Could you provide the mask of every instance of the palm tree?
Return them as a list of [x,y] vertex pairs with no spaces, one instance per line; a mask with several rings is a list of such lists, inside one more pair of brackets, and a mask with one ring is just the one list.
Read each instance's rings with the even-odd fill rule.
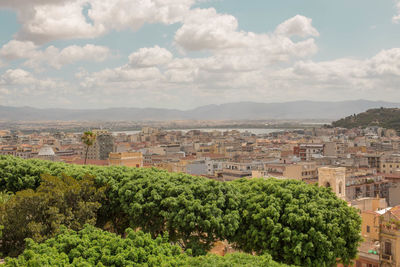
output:
[[86,166],[87,160],[89,147],[93,145],[96,139],[96,134],[91,131],[88,131],[84,132],[81,138],[82,142],[86,145],[86,150],[84,163]]

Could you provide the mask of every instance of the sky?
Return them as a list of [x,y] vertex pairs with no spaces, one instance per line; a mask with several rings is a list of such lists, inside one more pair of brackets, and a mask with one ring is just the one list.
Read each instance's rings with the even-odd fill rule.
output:
[[263,102],[283,102],[300,100],[337,101],[362,99],[400,102],[400,0],[248,0],[0,0],[0,106],[29,106],[43,108],[79,108],[144,107],[189,109],[204,105],[246,101]]

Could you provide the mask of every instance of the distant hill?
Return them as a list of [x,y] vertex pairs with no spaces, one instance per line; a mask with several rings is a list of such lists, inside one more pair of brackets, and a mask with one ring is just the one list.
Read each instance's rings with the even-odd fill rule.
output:
[[105,121],[126,121],[165,120],[245,120],[290,119],[314,119],[335,120],[355,113],[359,113],[372,108],[387,107],[395,108],[400,107],[400,103],[393,103],[378,101],[357,100],[355,101],[331,102],[303,101],[299,101],[279,103],[263,103],[247,102],[231,103],[219,105],[209,105],[200,107],[185,111],[176,109],[138,108],[115,108],[91,110],[77,109],[41,109],[29,107],[14,107],[0,106],[0,120],[19,121],[42,121],[47,120],[70,121],[84,121],[88,120]]
[[344,118],[334,122],[331,124],[335,127],[352,128],[358,127],[379,126],[384,128],[393,129],[400,131],[400,108],[380,108],[378,109],[371,109],[359,114],[355,114]]

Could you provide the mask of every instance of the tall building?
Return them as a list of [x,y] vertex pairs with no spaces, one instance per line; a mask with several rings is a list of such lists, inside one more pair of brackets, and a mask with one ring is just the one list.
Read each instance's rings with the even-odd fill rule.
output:
[[114,142],[112,134],[105,130],[93,130],[93,134],[94,132],[96,136],[96,139],[93,145],[89,147],[88,154],[88,159],[99,160],[107,160],[109,156],[110,153],[114,151]]

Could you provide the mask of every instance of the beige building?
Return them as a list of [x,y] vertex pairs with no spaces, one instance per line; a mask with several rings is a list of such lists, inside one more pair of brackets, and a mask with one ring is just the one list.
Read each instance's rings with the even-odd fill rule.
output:
[[381,267],[400,267],[400,205],[392,208],[380,216],[380,250],[381,248],[380,259]]
[[[316,179],[318,176],[317,167],[315,162],[300,162],[296,163],[268,163],[264,165],[264,171],[262,175],[266,175],[266,177],[272,177],[292,179],[302,180],[304,179],[309,180]],[[254,172],[253,178],[261,175],[262,173]]]
[[385,174],[392,174],[398,172],[396,171],[400,171],[400,155],[393,155],[389,157],[385,157],[385,158],[381,160],[380,165],[380,172],[381,172]]
[[141,152],[122,152],[120,153],[110,153],[109,156],[109,165],[120,166],[135,167],[140,168],[138,167],[143,167],[143,156]]
[[335,168],[327,167],[320,167],[322,168],[318,168],[318,182],[319,186],[327,187],[331,188],[334,193],[340,198],[344,200],[345,200],[346,195],[345,184],[346,168],[342,167]]

